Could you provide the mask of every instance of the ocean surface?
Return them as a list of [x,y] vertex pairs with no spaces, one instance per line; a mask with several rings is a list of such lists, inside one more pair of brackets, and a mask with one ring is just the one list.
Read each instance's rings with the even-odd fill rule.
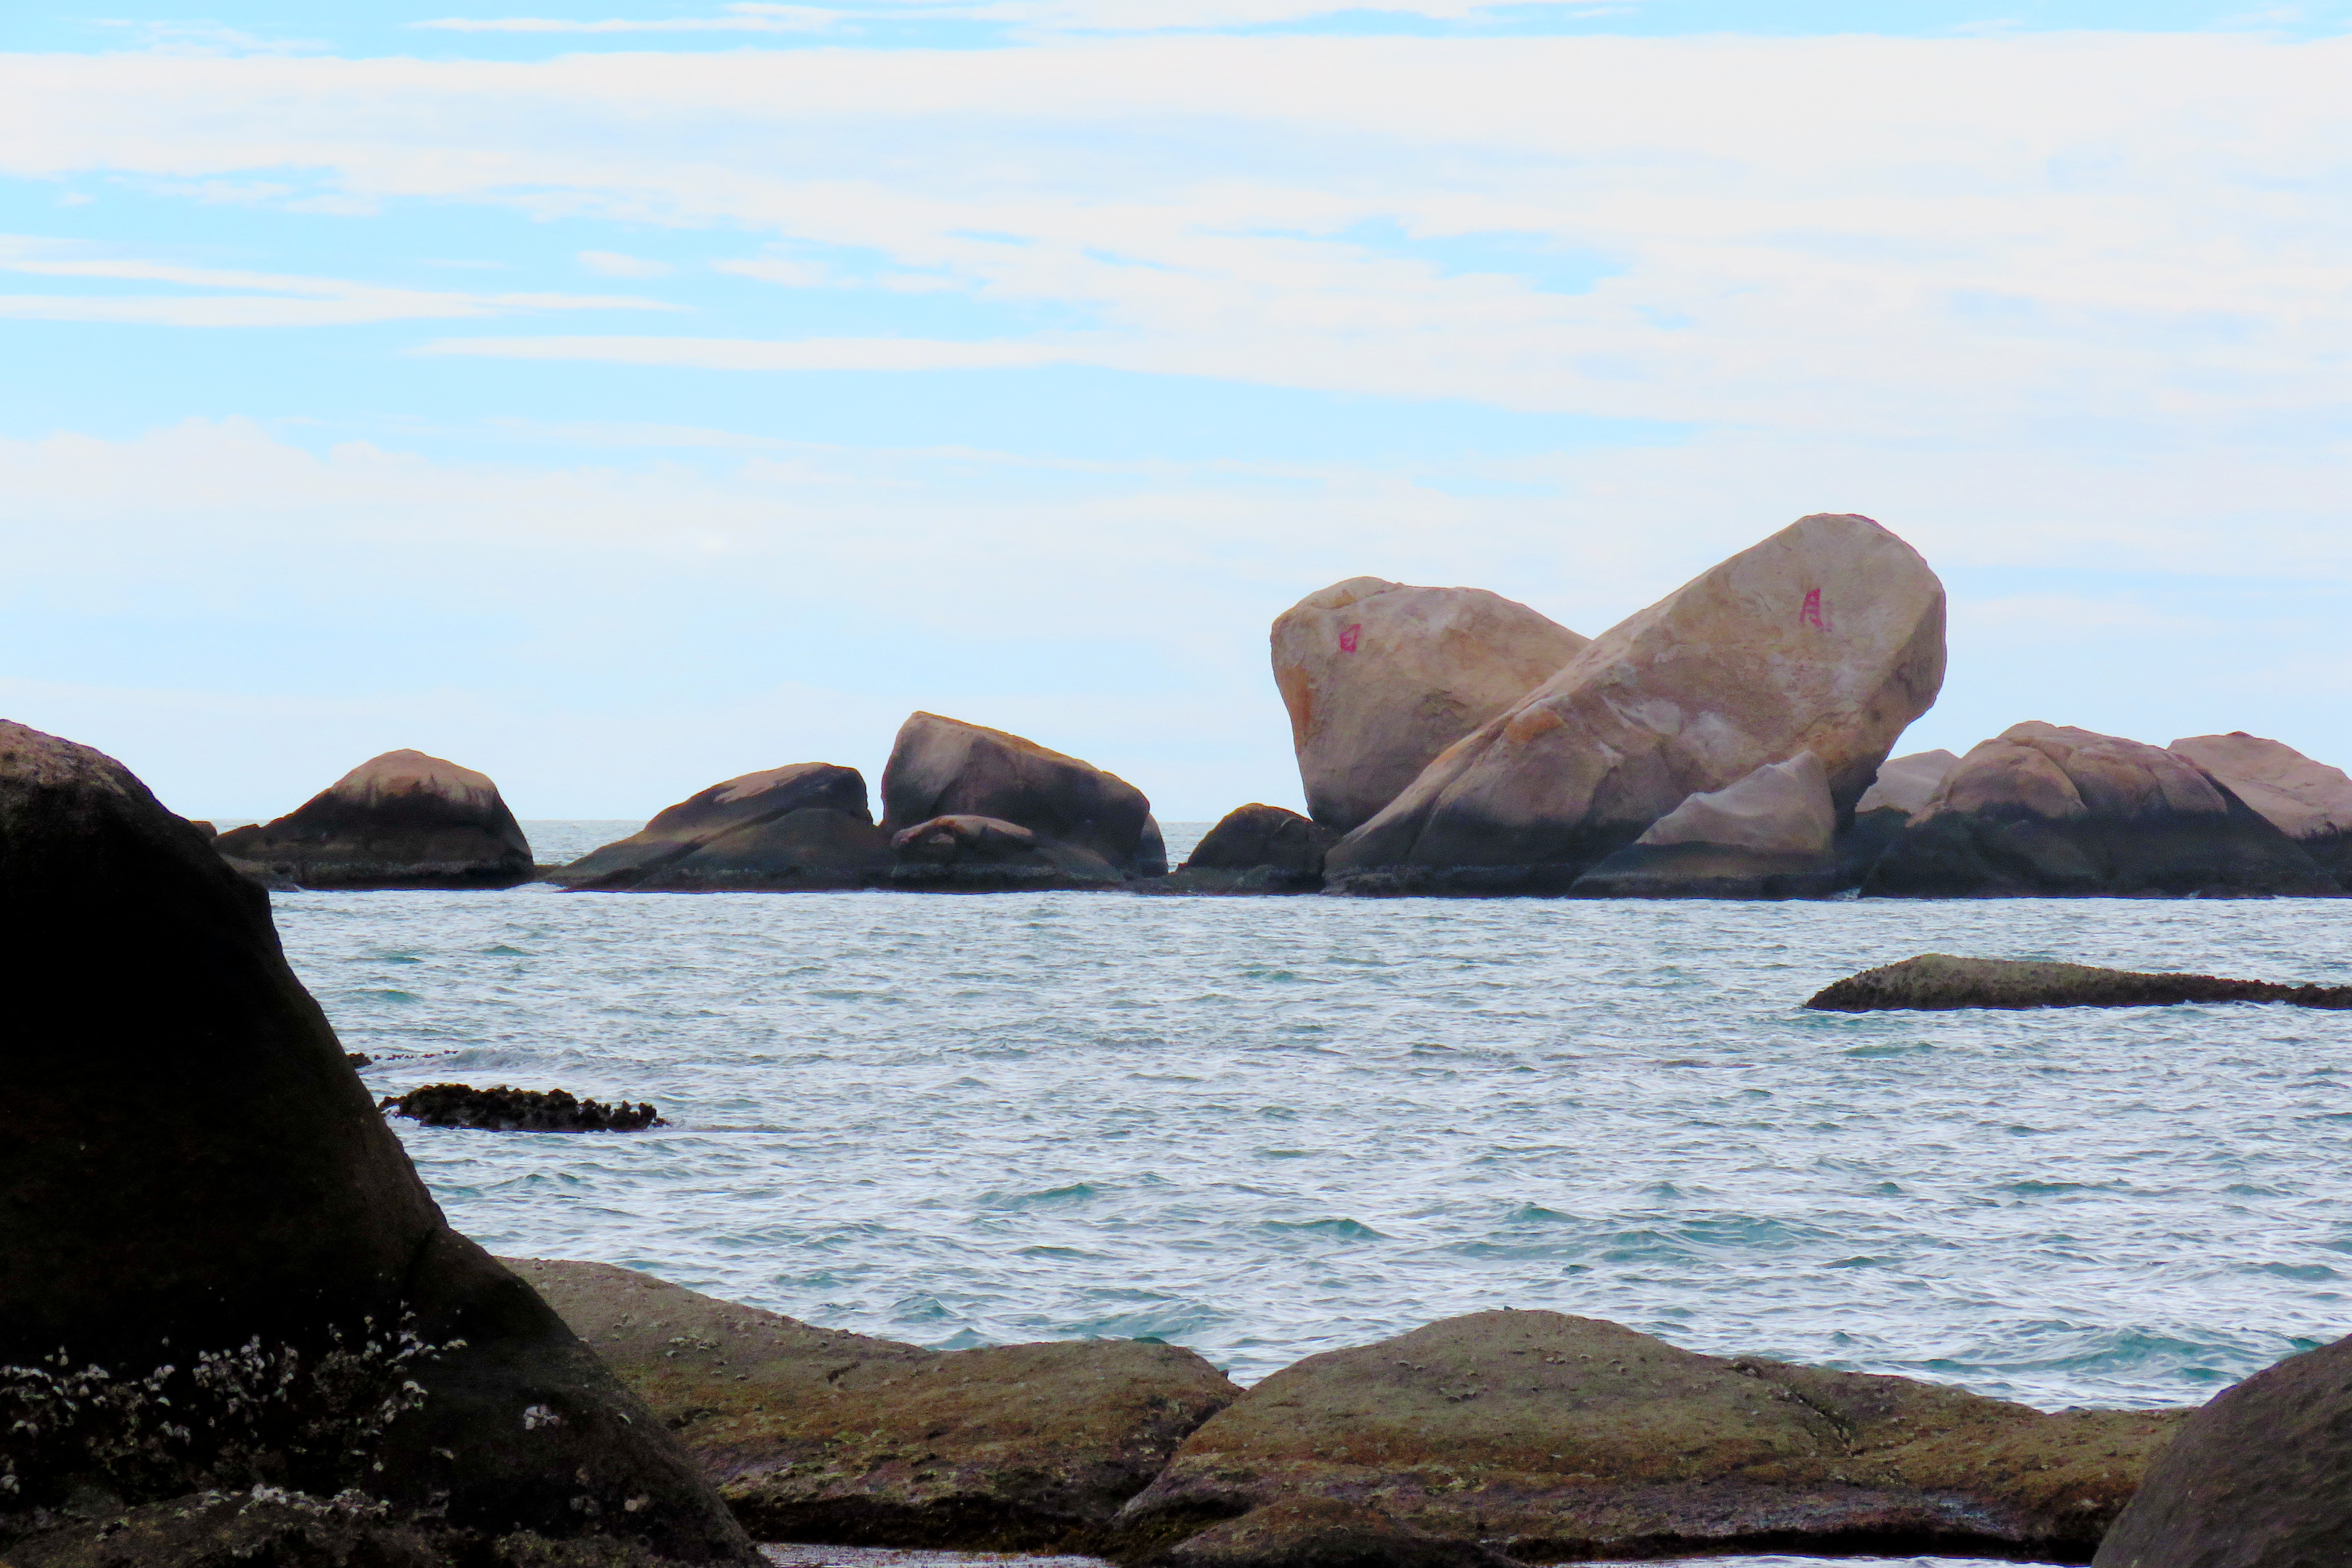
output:
[[[2352,984],[2352,901],[1615,902],[1178,899],[1097,894],[587,895],[532,887],[499,893],[295,893],[273,900],[289,954],[382,1093],[446,1079],[655,1100],[671,1125],[637,1135],[498,1134],[394,1125],[455,1223],[498,1252],[610,1261],[824,1324],[945,1348],[1046,1338],[1149,1335],[1192,1346],[1245,1383],[1307,1355],[1487,1307],[1544,1308],[1617,1321],[1691,1348],[1931,1378],[2044,1406],[2182,1405],[2346,1329],[2352,1257],[2352,1014],[2247,1006],[1850,1016],[1805,1013],[1803,999],[1841,974],[1928,951]],[[572,858],[636,823],[530,824],[541,861]],[[1171,825],[1177,855],[1202,828]]]

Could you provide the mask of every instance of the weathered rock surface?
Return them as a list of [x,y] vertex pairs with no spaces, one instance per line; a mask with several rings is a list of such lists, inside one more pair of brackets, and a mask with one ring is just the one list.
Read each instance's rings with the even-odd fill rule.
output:
[[606,1104],[592,1100],[581,1100],[565,1090],[522,1090],[501,1085],[485,1089],[454,1082],[424,1086],[381,1100],[378,1108],[429,1125],[485,1131],[634,1131],[663,1123],[652,1102]]
[[1153,862],[1164,872],[1167,858],[1143,793],[1115,775],[1015,735],[920,711],[910,716],[899,731],[883,776],[884,826],[896,842],[907,830],[940,818],[992,818],[1025,829],[1043,840],[1091,855],[1123,875],[1150,875]]
[[1328,891],[1356,893],[1558,893],[1694,794],[1720,790],[1762,765],[1811,750],[1824,766],[1833,803],[1846,811],[1870,784],[1895,738],[1935,700],[1944,671],[1944,593],[1934,574],[1911,547],[1867,518],[1817,513],[1729,559],[1598,638],[1549,681],[1435,758],[1400,796],[1336,846],[1327,858]]
[[1764,899],[1820,896],[1837,889],[1841,880],[1833,847],[1837,818],[1825,772],[1813,753],[1807,751],[1786,762],[1765,764],[1721,791],[1694,795],[1644,832],[1634,844],[1608,857],[1573,883],[1572,893],[1589,897]]
[[1478,588],[1414,586],[1360,576],[1312,593],[1276,620],[1270,637],[1274,673],[1290,716],[1306,797],[1315,821],[1343,833],[1364,823],[1404,790],[1440,752],[1547,681],[1588,645],[1589,639],[1511,600]]
[[1146,1485],[1186,1436],[1241,1392],[1194,1352],[1150,1342],[1083,1341],[940,1352],[834,1331],[695,1293],[648,1276],[603,1264],[508,1259],[683,1440],[761,1539],[981,1550],[1095,1549],[1120,1505]]
[[1911,1380],[1696,1354],[1613,1324],[1544,1311],[1496,1311],[1451,1319],[1374,1345],[1315,1356],[1268,1378],[1194,1433],[1160,1478],[1125,1507],[1119,1520],[1138,1539],[1168,1538],[1287,1500],[1318,1499],[1349,1505],[1426,1534],[1483,1542],[1523,1562],[1773,1550],[2026,1555],[2083,1560],[2185,1413],[2072,1412],[2057,1415]]
[[[93,751],[13,724],[0,724],[0,977],[10,998],[9,1135],[0,1142],[0,1456],[19,1483],[5,1507],[40,1510],[91,1489],[133,1503],[261,1480],[332,1493],[352,1484],[404,1508],[442,1508],[457,1529],[569,1536],[609,1531],[687,1561],[742,1561],[749,1543],[685,1455],[532,1292],[447,1225],[280,950],[267,900],[121,765]],[[274,1396],[225,1405],[222,1386],[274,1378],[289,1365],[302,1370]],[[166,1396],[190,1436],[165,1441],[145,1400]],[[77,1396],[60,1384],[93,1363],[115,1374]],[[199,1358],[218,1354],[221,1382],[197,1383]]]
[[528,840],[489,777],[415,751],[402,749],[370,759],[286,817],[223,833],[213,842],[223,856],[307,889],[490,889],[514,886],[531,878],[533,866]]
[[2095,1568],[2334,1568],[2352,1552],[2352,1341],[2340,1341],[2277,1363],[2225,1391],[2189,1415],[2173,1444],[2154,1460],[2140,1488],[2097,1550]]
[[1324,854],[1339,835],[1297,813],[1255,802],[1228,813],[1202,838],[1182,866],[1158,890],[1185,893],[1225,894],[1314,892],[1321,888]]
[[2333,896],[2344,889],[2290,838],[2183,756],[2149,744],[2030,721],[1975,747],[1948,772],[1934,796],[1880,858],[1864,888],[1865,895],[1920,897],[2078,896]]
[[897,859],[888,875],[888,886],[916,890],[981,892],[1031,890],[1098,889],[1124,885],[1127,873],[1091,852],[1002,819],[974,816],[949,816],[919,823],[896,833],[890,843]]
[[1890,759],[1881,766],[1873,783],[1855,805],[1857,815],[1881,810],[1898,811],[1907,817],[1924,809],[1960,759],[1948,750],[1938,749]]
[[2201,769],[2293,840],[2342,884],[2352,872],[2352,778],[2337,768],[2314,761],[2281,742],[2240,732],[2176,739],[2168,750]]
[[1318,1497],[1283,1498],[1188,1537],[1150,1560],[1165,1568],[1509,1568],[1515,1560],[1475,1540],[1408,1528],[1377,1509]]
[[575,889],[601,891],[780,891],[838,889],[868,885],[886,874],[891,862],[887,835],[872,822],[866,783],[856,768],[808,762],[729,779],[660,812],[635,835],[602,847],[547,879]]
[[2294,985],[2186,973],[2144,973],[2055,962],[1976,959],[1930,953],[1864,972],[1826,986],[1804,1005],[1813,1010],[1849,1012],[1889,1010],[2025,1009],[2070,1006],[2139,1006],[2197,1003],[2279,1003],[2330,1010],[2352,1009],[2352,986]]

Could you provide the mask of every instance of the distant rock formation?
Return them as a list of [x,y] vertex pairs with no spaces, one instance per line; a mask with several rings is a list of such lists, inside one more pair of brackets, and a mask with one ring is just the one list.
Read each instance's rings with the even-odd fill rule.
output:
[[534,871],[526,837],[490,779],[481,773],[411,749],[383,753],[362,764],[294,812],[269,823],[232,829],[213,841],[223,857],[309,889],[440,889],[507,888],[530,879]]
[[[883,775],[884,827],[898,848],[901,869],[919,868],[909,878],[893,872],[893,886],[936,879],[919,868],[950,865],[972,856],[1005,858],[1013,852],[1012,841],[975,832],[908,835],[909,830],[943,819],[988,818],[1034,834],[1048,861],[1066,849],[1104,863],[1119,878],[1165,874],[1165,847],[1144,794],[1113,773],[1003,731],[918,710],[900,729]],[[1056,862],[1068,878],[1091,879],[1077,861]],[[910,858],[905,844],[922,847]]]
[[2352,986],[2333,987],[2228,979],[2192,973],[2144,973],[2056,962],[1977,959],[1930,953],[1860,973],[1826,987],[1803,1004],[1809,1009],[1853,1013],[1885,1010],[2030,1009],[2074,1006],[2125,1007],[2198,1003],[2279,1003],[2330,1010],[2352,1010]]
[[1314,892],[1321,888],[1324,854],[1339,835],[1286,809],[1253,802],[1228,813],[1202,838],[1182,866],[1153,891],[1220,894]]
[[1127,872],[1087,849],[1040,835],[1018,824],[982,816],[957,815],[933,818],[901,830],[889,842],[896,859],[888,873],[887,886],[908,890],[984,892],[1028,890],[1093,890],[1120,887],[1129,880]]
[[1571,885],[1571,893],[1587,897],[1768,899],[1820,896],[1838,889],[1839,875],[1833,847],[1837,816],[1824,769],[1813,752],[1805,752],[1786,762],[1765,764],[1721,791],[1694,795],[1644,832],[1633,845],[1602,860]]
[[829,1329],[709,1297],[609,1264],[507,1259],[703,1462],[737,1513],[761,1539],[996,1552],[1099,1550],[1118,1507],[1148,1483],[1181,1441],[1241,1392],[1194,1352],[1153,1342],[1100,1339],[938,1352]]
[[[2130,1496],[2144,1467],[2179,1426],[2183,1413],[2089,1411],[2052,1415],[1938,1384],[1688,1352],[1615,1324],[1538,1310],[1454,1317],[1370,1346],[1318,1354],[1266,1378],[1192,1435],[1152,1484],[1122,1509],[1119,1523],[1140,1541],[1311,1499],[1349,1505],[1365,1529],[1389,1522],[1421,1535],[1486,1543],[1528,1563],[1752,1552],[1912,1552],[1931,1542],[1944,1553],[2081,1561]],[[1258,1556],[1233,1546],[1202,1556],[1202,1568],[1267,1568],[1316,1562],[1310,1528],[1267,1531],[1274,1550]]]
[[[0,981],[10,997],[9,1131],[0,1147],[0,1405],[12,1401],[0,1447],[16,1484],[0,1511],[51,1507],[76,1494],[110,1495],[126,1506],[262,1483],[331,1495],[348,1485],[460,1530],[635,1537],[661,1554],[692,1562],[754,1563],[749,1542],[687,1457],[537,1296],[446,1222],[313,1001],[284,961],[267,900],[111,758],[15,724],[0,727]],[[94,1364],[123,1396],[46,1404],[84,1424],[63,1436],[8,1424]],[[165,1398],[184,1438],[136,1423],[142,1389]]]
[[1590,641],[1522,605],[1479,588],[1415,586],[1360,576],[1310,594],[1275,621],[1270,642],[1276,679],[1289,712],[1305,794],[1314,820],[1342,834],[1364,823],[1403,791],[1440,752],[1549,680]]
[[2177,739],[2168,749],[2205,772],[2284,833],[2341,884],[2352,889],[2352,780],[2342,770],[2310,759],[2283,742],[2238,732]]
[[2191,1414],[2170,1446],[2156,1456],[2141,1486],[2098,1547],[2093,1568],[2307,1568],[2344,1563],[2352,1534],[2352,1339],[2340,1341],[2289,1358],[2231,1387]]
[[1933,797],[1880,857],[1863,889],[1866,897],[2336,895],[2343,888],[2287,837],[2185,757],[2155,746],[2074,728],[2028,721],[1974,748],[1948,772]]
[[1732,557],[1595,640],[1546,683],[1441,754],[1392,802],[1327,856],[1327,890],[1351,893],[1558,893],[1693,795],[1720,790],[1762,765],[1811,750],[1824,767],[1832,801],[1843,812],[1869,787],[1895,737],[1935,700],[1944,671],[1944,590],[1910,546],[1868,518],[1817,513]]
[[659,813],[635,835],[599,847],[546,879],[581,891],[787,891],[836,889],[867,885],[886,875],[891,862],[887,836],[871,821],[866,782],[856,769],[823,763],[803,763],[749,774],[718,784]]
[[485,1089],[454,1082],[423,1086],[380,1100],[377,1108],[432,1126],[497,1131],[633,1131],[662,1124],[656,1108],[649,1102],[606,1105],[594,1100],[581,1100],[565,1090],[522,1090],[501,1085]]

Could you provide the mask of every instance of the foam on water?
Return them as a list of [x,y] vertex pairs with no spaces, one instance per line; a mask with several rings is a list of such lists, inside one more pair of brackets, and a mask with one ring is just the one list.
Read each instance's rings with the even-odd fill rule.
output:
[[[1146,899],[1114,895],[583,895],[532,887],[501,894],[293,894],[275,900],[289,954],[383,1093],[446,1079],[657,1100],[673,1126],[635,1136],[493,1134],[395,1125],[455,1222],[497,1251],[609,1260],[816,1321],[938,1346],[1090,1335],[1150,1335],[1194,1346],[1245,1382],[1305,1355],[1484,1307],[1548,1308],[1619,1321],[1686,1346],[1938,1379],[2045,1405],[2181,1404],[2343,1330],[2352,1253],[2352,1015],[2250,1006],[1855,1016],[1806,1014],[1798,1004],[1839,974],[1929,950],[2347,984],[2352,903],[2088,901],[1735,903]],[[582,848],[635,825],[581,825]],[[532,824],[542,860],[572,848]]]

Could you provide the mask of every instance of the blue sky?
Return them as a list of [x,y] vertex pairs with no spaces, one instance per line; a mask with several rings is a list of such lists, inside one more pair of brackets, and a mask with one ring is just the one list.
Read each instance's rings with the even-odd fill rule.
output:
[[1391,3],[1337,11],[1307,0],[979,0],[952,4],[458,4],[36,6],[0,37],[0,712],[114,751],[190,814],[276,814],[373,752],[413,744],[491,772],[524,816],[641,816],[722,776],[814,757],[877,770],[898,721],[917,706],[1013,728],[1126,773],[1177,819],[1298,795],[1263,641],[1267,620],[1307,591],[1356,574],[1492,587],[1592,634],[1805,510],[1864,510],[1917,543],[1954,591],[1953,671],[1907,745],[1966,745],[2026,717],[2151,739],[2242,727],[2350,763],[2346,452],[2352,6]]

